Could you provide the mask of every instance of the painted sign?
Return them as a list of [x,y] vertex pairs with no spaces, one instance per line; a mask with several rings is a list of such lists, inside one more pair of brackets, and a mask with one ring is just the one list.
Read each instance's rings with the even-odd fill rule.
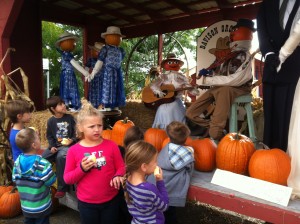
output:
[[[223,20],[213,24],[205,29],[203,33],[197,38],[197,75],[200,69],[207,68],[213,64],[214,61],[223,56],[227,54],[230,50],[229,46],[230,38],[229,38],[232,28],[237,22],[230,20]],[[197,84],[203,84],[203,82],[200,78],[198,81],[197,79]]]

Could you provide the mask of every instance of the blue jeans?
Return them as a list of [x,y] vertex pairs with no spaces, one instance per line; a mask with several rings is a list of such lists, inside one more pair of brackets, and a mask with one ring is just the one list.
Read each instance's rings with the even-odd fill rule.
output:
[[49,216],[45,216],[47,217],[35,218],[31,218],[25,217],[24,222],[24,224],[47,224],[51,223],[49,221]]
[[78,201],[78,207],[80,214],[80,216],[81,224],[117,224],[118,220],[119,200],[119,198],[117,194],[114,198],[107,202],[99,204],[94,204],[83,202],[79,200]]

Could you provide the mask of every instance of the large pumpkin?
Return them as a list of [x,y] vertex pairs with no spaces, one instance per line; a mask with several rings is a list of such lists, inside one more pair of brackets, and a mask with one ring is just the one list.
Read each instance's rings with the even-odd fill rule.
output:
[[122,40],[122,37],[120,35],[116,34],[108,34],[106,35],[105,36],[105,40],[106,44],[112,45],[115,46],[119,46]]
[[225,136],[221,140],[218,145],[216,155],[216,162],[217,168],[224,170],[230,171],[239,174],[246,174],[248,170],[248,166],[250,158],[255,151],[255,147],[251,139],[244,135],[237,133],[230,133]]
[[[186,140],[184,145],[188,146],[192,146],[193,144],[193,139],[190,137],[189,136]],[[170,138],[168,137],[166,138],[165,138],[162,144],[162,148],[163,148],[170,142]]]
[[7,185],[2,185],[4,186],[0,186],[0,199],[2,195],[6,192],[8,192],[12,190],[13,188],[13,186]]
[[118,145],[122,146],[124,145],[123,142],[124,137],[127,130],[128,129],[133,126],[135,124],[126,117],[124,120],[118,120],[114,125],[112,129],[112,131],[111,140],[115,142]]
[[102,134],[102,138],[107,139],[111,140],[109,139],[111,139],[112,131],[113,130],[107,129],[105,130],[103,130],[101,136]]
[[195,165],[195,169],[199,171],[208,172],[213,171],[216,167],[216,154],[217,146],[214,141],[208,138],[203,138],[205,139],[195,139],[192,144],[194,151]]
[[156,128],[150,128],[148,129],[147,129],[144,135],[144,140],[149,143],[153,145],[158,151],[161,151],[162,147],[162,145],[164,141],[167,137],[166,131],[162,129]]
[[14,217],[20,214],[21,214],[21,208],[20,197],[16,187],[14,187],[11,191],[7,192],[6,192],[1,196],[0,201],[0,218],[9,218]]
[[249,165],[249,174],[251,177],[286,186],[288,177],[291,169],[291,159],[286,153],[281,150],[276,148],[272,149],[260,149],[255,151],[250,160]]

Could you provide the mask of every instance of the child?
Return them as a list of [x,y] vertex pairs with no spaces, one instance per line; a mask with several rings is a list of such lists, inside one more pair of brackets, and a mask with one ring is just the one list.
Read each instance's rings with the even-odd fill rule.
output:
[[12,179],[16,183],[20,196],[22,211],[25,218],[24,223],[27,224],[49,224],[49,216],[52,210],[51,191],[50,186],[55,182],[56,178],[55,174],[52,170],[51,164],[48,161],[37,154],[37,150],[39,150],[41,145],[40,140],[36,132],[30,128],[25,128],[18,133],[15,140],[17,145],[23,152],[17,159],[14,164],[12,175]]
[[5,107],[6,113],[12,123],[12,128],[10,132],[9,139],[9,140],[12,150],[13,161],[16,161],[18,157],[22,152],[18,147],[15,142],[15,138],[18,132],[23,129],[25,124],[30,122],[31,116],[31,114],[33,110],[33,108],[31,104],[24,100],[17,99],[15,100],[11,100],[6,103]]
[[125,197],[128,207],[130,213],[133,217],[132,223],[151,223],[164,224],[164,217],[163,212],[167,209],[169,201],[164,182],[161,168],[158,175],[156,175],[156,186],[146,181],[146,176],[153,173],[157,164],[157,150],[150,144],[141,140],[133,143],[128,147],[125,158],[126,168],[126,179],[124,185],[125,193]]
[[66,192],[69,190],[69,186],[64,182],[63,175],[65,167],[66,159],[67,152],[70,146],[76,142],[76,126],[75,121],[72,115],[66,113],[66,106],[63,100],[58,96],[54,96],[47,99],[46,103],[47,107],[53,116],[48,119],[47,124],[47,129],[46,133],[48,142],[49,144],[49,148],[45,150],[41,156],[51,162],[56,162],[56,171],[58,183],[57,190],[55,197],[60,198],[64,197]]
[[[119,145],[119,149],[120,149],[123,160],[125,157],[125,152],[129,145],[136,141],[145,139],[144,138],[144,134],[140,128],[136,126],[131,126],[126,132],[123,140],[124,146],[125,147],[123,147]],[[131,215],[129,214],[125,199],[124,198],[124,192],[122,188],[120,188],[119,194],[120,200],[119,204],[120,208],[120,211],[119,220],[122,220],[122,223],[130,224],[132,219]]]
[[186,125],[182,123],[177,121],[173,121],[167,126],[166,130],[167,134],[170,139],[170,143],[163,148],[159,154],[158,159],[158,166],[160,166],[164,173],[164,179],[169,197],[170,202],[168,210],[164,213],[166,221],[166,224],[177,224],[176,211],[176,207],[184,207],[186,202],[186,198],[194,166],[194,160],[193,149],[190,147],[184,146],[185,141],[190,134],[190,130]]
[[70,148],[67,155],[64,179],[67,184],[77,184],[77,189],[78,207],[80,214],[81,224],[103,224],[108,223],[113,224],[117,223],[118,218],[119,202],[118,192],[125,173],[125,166],[118,147],[115,143],[110,140],[104,139],[100,136],[103,130],[103,114],[88,103],[83,105],[77,116],[77,127],[79,136],[81,140]]

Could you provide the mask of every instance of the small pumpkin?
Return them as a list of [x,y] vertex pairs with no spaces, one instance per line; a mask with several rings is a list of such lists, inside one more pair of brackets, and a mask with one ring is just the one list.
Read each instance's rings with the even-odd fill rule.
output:
[[158,151],[159,152],[161,151],[164,140],[167,138],[167,134],[165,130],[157,128],[151,128],[147,129],[144,135],[144,140],[149,143],[153,145]]
[[0,186],[0,199],[2,195],[6,192],[8,192],[12,190],[13,188],[13,186],[7,185],[4,185]]
[[62,50],[65,51],[70,52],[74,50],[75,46],[75,40],[73,39],[68,39],[61,41],[59,45]]
[[11,218],[21,214],[21,208],[20,197],[16,187],[15,187],[10,191],[6,192],[1,196],[0,201],[0,218]]
[[195,162],[195,169],[199,171],[205,172],[209,172],[215,169],[216,167],[216,154],[217,146],[215,142],[208,138],[204,138],[202,139],[196,139],[193,141],[193,145]]
[[127,130],[128,129],[133,126],[134,126],[134,123],[132,121],[128,120],[128,117],[127,117],[123,119],[125,120],[118,120],[114,125],[112,129],[112,131],[111,140],[115,142],[117,145],[124,146],[123,141],[125,134]]
[[251,177],[282,185],[286,186],[288,177],[290,173],[291,167],[291,159],[288,154],[277,148],[270,149],[264,145],[264,149],[259,149],[255,151],[250,160],[249,165],[249,174]]
[[111,45],[115,46],[119,46],[122,40],[122,37],[120,35],[116,34],[106,34],[105,37],[105,43]]
[[113,130],[107,129],[105,130],[103,130],[101,136],[102,134],[102,138],[107,139],[111,140],[109,139],[111,139],[112,131]]
[[255,147],[251,139],[246,136],[239,133],[230,133],[225,136],[221,140],[218,145],[216,155],[216,162],[217,168],[233,172],[239,174],[247,174],[249,161],[252,155],[255,151]]
[[[193,139],[190,137],[188,137],[185,142],[185,145],[188,146],[192,146],[193,144]],[[162,144],[162,148],[163,148],[170,142],[170,138],[168,137],[166,138],[165,138]]]

